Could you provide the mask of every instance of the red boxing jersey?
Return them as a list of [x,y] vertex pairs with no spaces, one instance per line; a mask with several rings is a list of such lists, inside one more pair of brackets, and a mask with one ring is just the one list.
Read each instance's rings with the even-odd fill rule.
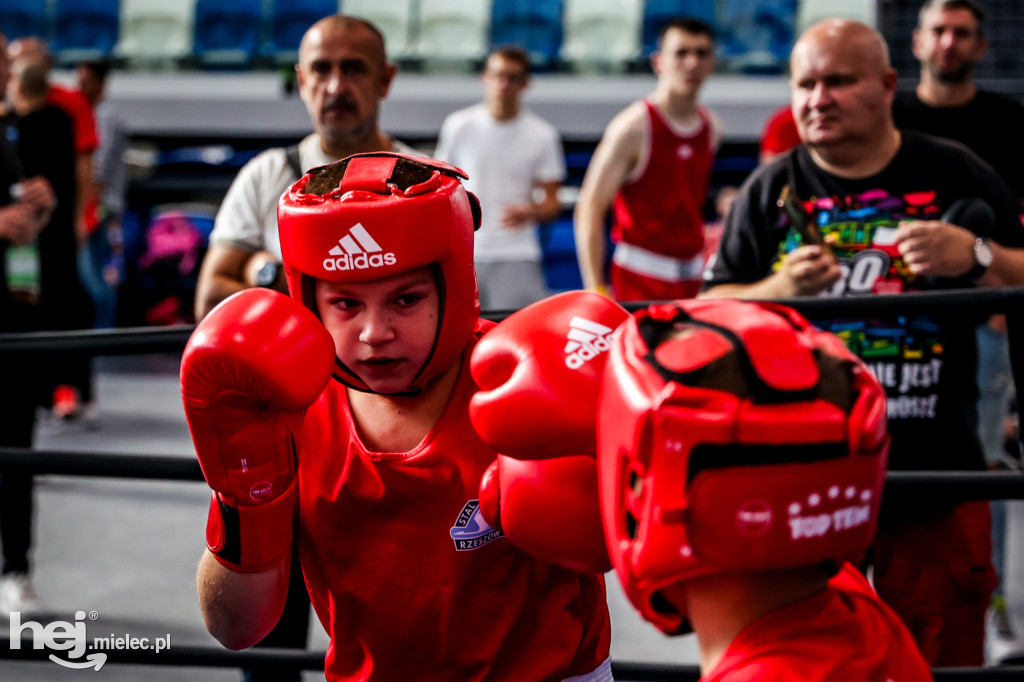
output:
[[702,125],[691,135],[681,135],[674,130],[654,103],[645,99],[650,128],[650,141],[647,158],[639,160],[643,171],[638,177],[622,186],[613,201],[614,224],[611,237],[615,243],[624,242],[660,254],[680,259],[687,259],[701,252],[703,245],[703,207],[706,199],[714,157],[710,114],[702,107],[697,109]]
[[701,678],[702,682],[931,682],[932,675],[906,627],[895,613],[878,598],[862,574],[849,564],[845,565],[821,593],[765,615],[746,627],[732,643],[714,670]]
[[94,115],[90,102],[80,91],[71,89],[58,85],[51,85],[46,100],[50,104],[59,108],[66,113],[71,120],[73,128],[73,140],[76,155],[91,154],[98,146],[98,139]]
[[799,145],[801,141],[791,107],[787,105],[774,113],[767,122],[763,131],[760,146],[760,153],[774,155],[782,154],[790,149]]
[[331,637],[325,672],[328,681],[427,681],[558,680],[594,671],[609,657],[610,629],[603,576],[583,575],[530,556],[511,545],[499,530],[491,529],[478,510],[479,479],[497,454],[476,436],[468,416],[468,401],[475,389],[465,358],[457,385],[441,418],[417,447],[406,453],[370,453],[357,435],[344,387],[334,380],[306,416],[298,471],[300,503],[299,551],[306,583],[317,615]]

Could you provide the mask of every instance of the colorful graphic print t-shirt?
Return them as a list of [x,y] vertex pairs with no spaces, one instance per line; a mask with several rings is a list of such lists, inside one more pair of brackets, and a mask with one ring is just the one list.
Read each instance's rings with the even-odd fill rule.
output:
[[[913,220],[940,220],[965,200],[980,199],[992,209],[992,218],[961,226],[1006,246],[1024,246],[1018,201],[991,168],[962,146],[912,131],[904,131],[900,150],[888,166],[875,176],[852,180],[825,173],[814,164],[806,147],[799,147],[754,173],[747,181],[728,216],[720,248],[705,272],[705,288],[727,283],[754,283],[776,271],[787,254],[807,241],[807,234],[815,230],[829,244],[840,264],[844,277],[822,296],[866,296],[975,286],[969,279],[915,276],[901,259],[894,237],[900,223]],[[837,316],[813,322],[838,334],[869,366],[886,388],[893,444],[889,468],[909,470],[976,470],[985,467],[977,433],[976,347],[973,328],[985,317],[959,307],[938,315],[914,314],[845,318],[837,305]],[[779,198],[787,185],[798,200],[789,212],[779,208]],[[804,218],[811,229],[798,229],[797,221]]]

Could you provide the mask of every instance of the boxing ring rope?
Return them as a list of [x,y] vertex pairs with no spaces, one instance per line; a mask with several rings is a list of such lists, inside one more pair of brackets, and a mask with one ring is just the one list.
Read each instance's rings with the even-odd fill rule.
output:
[[[981,320],[985,314],[1007,312],[1011,338],[1024,339],[1024,286],[997,289],[940,291],[854,298],[808,298],[777,300],[812,319],[925,314],[947,317],[967,311]],[[36,475],[71,476],[196,482],[204,480],[197,460],[190,457],[167,455],[109,454],[6,448],[0,448],[0,472],[30,473]],[[180,352],[194,329],[190,324],[170,327],[11,334],[0,334],[0,353],[49,352],[76,352],[94,355],[121,355]],[[237,652],[214,647],[177,646],[166,651],[122,650],[106,663],[190,667],[256,667],[273,663],[302,670],[322,670],[325,652],[298,652],[287,649],[259,649]],[[1015,472],[931,471],[896,471],[886,473],[886,494],[899,496],[903,491],[924,489],[957,500],[1024,499],[1024,474]],[[613,674],[619,682],[697,681],[701,675],[697,666],[612,662]],[[995,681],[1024,679],[1024,664],[986,668],[940,668],[933,671],[936,682],[971,680]],[[10,638],[0,638],[0,659],[48,662],[48,650],[34,649],[28,640],[18,649],[10,649]],[[1010,343],[1015,376],[1024,368],[1024,342]],[[499,321],[515,311],[487,311],[484,318]],[[631,311],[648,306],[645,302],[631,302],[624,305]]]
[[[176,455],[107,454],[0,447],[0,471],[37,475],[78,476],[175,481],[204,481],[197,459]],[[1016,472],[932,471],[891,471],[886,474],[885,495],[898,495],[903,491],[924,489],[952,500],[1024,499],[1024,474]]]
[[[972,313],[989,314],[1000,312],[1024,314],[1024,286],[999,288],[918,292],[890,295],[838,298],[805,298],[777,299],[773,301],[794,308],[810,319],[888,314],[932,314],[946,316],[958,310],[969,309]],[[193,325],[175,325],[156,329],[150,327],[52,332],[0,333],[0,352],[87,352],[93,355],[121,355],[166,352],[180,352],[194,329]],[[481,313],[486,320],[501,321],[515,310],[494,310]],[[626,310],[635,311],[648,306],[650,302],[624,302]]]

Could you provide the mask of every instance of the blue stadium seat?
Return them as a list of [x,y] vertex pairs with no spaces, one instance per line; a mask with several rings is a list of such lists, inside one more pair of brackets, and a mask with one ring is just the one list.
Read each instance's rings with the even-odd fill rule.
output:
[[648,59],[653,52],[657,50],[658,37],[661,29],[666,21],[679,17],[691,17],[703,20],[712,28],[716,28],[715,11],[715,3],[704,0],[647,0],[645,3],[642,24],[642,59]]
[[563,216],[554,221],[540,226],[539,233],[543,254],[542,267],[548,288],[554,292],[578,289],[583,287],[577,258],[572,216]]
[[106,58],[111,55],[119,37],[120,7],[120,0],[56,0],[54,4],[54,29],[53,38],[50,44],[51,51],[60,64],[73,64],[81,61]]
[[8,41],[27,36],[37,36],[47,40],[49,31],[47,11],[47,3],[36,0],[3,0],[0,4],[0,29]]
[[272,7],[270,13],[270,33],[265,52],[279,64],[297,63],[299,44],[304,33],[313,23],[326,16],[339,13],[339,0],[272,0]]
[[552,67],[557,63],[563,35],[563,0],[494,0],[492,8],[491,35],[491,46],[510,44],[519,45],[527,51],[535,68],[543,70]]
[[719,53],[734,70],[746,73],[759,73],[776,74],[784,71],[793,42],[797,0],[726,0],[723,10],[719,40]]
[[200,65],[207,67],[247,67],[256,55],[260,45],[262,22],[262,0],[198,0],[195,8],[193,53]]

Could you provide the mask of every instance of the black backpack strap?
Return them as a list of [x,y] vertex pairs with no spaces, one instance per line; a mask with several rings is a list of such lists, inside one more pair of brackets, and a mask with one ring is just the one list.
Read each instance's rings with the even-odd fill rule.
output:
[[286,159],[289,167],[292,171],[296,179],[301,178],[303,174],[300,158],[298,143],[285,148]]

